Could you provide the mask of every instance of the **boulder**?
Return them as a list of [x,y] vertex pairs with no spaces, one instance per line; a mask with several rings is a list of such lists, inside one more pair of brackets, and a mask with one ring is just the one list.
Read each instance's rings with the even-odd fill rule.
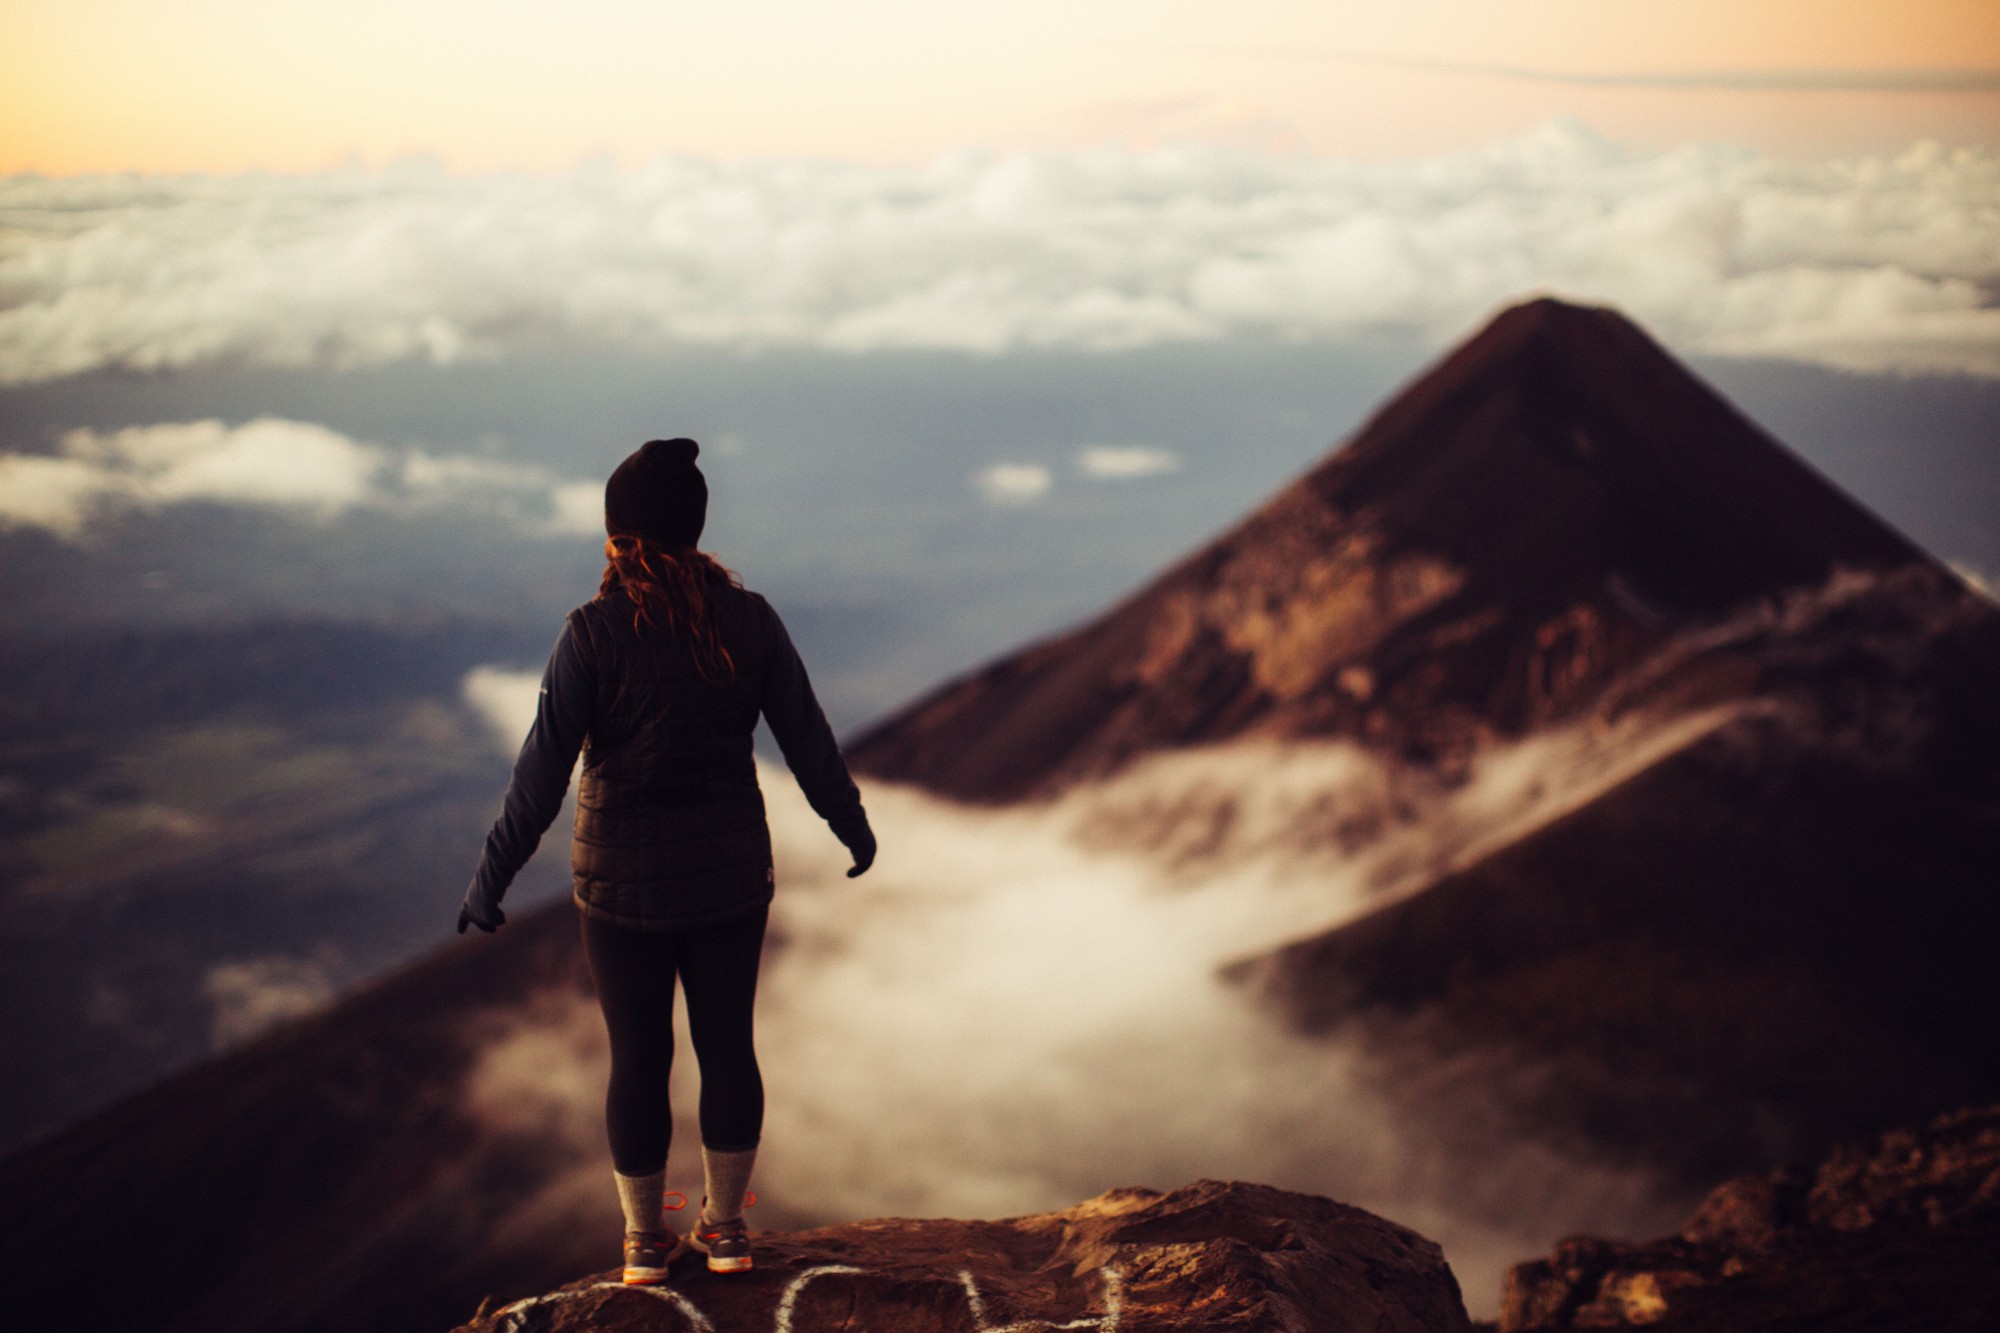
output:
[[1249,1184],[1202,1181],[1170,1193],[1119,1188],[1060,1212],[993,1221],[887,1219],[788,1233],[756,1233],[756,1268],[747,1274],[711,1275],[696,1254],[678,1261],[669,1285],[624,1288],[615,1270],[474,1317],[458,1333],[681,1333],[863,1329],[878,1333],[999,1333],[1003,1330],[1083,1329],[1124,1333],[1177,1330],[1296,1330],[1300,1333],[1460,1333],[1470,1328],[1456,1282],[1437,1244],[1369,1213],[1318,1197]]
[[1715,1190],[1676,1235],[1638,1246],[1582,1237],[1561,1241],[1549,1257],[1515,1266],[1507,1280],[1498,1327],[1501,1333],[1645,1326],[1658,1330],[1813,1330],[1817,1333],[1906,1328],[1942,1333],[2000,1328],[2000,1151],[2000,1105],[1949,1114],[1916,1131],[1904,1130],[1837,1151],[1814,1170],[1790,1169],[1728,1183]]

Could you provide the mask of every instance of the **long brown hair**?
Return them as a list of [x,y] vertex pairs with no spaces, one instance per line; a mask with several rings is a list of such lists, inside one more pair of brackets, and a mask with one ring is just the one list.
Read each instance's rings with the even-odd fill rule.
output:
[[634,534],[615,534],[606,540],[607,565],[600,584],[600,596],[621,590],[634,604],[634,628],[652,624],[670,631],[685,625],[697,671],[706,680],[726,679],[736,674],[733,659],[718,635],[708,604],[710,586],[717,583],[732,588],[742,587],[739,578],[711,556],[693,548],[667,549]]

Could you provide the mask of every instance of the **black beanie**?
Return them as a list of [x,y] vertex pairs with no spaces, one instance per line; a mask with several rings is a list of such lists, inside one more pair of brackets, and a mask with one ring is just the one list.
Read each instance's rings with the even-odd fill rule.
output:
[[695,463],[699,445],[689,438],[649,441],[625,459],[611,475],[605,490],[605,520],[608,535],[634,534],[664,547],[693,547],[704,528],[707,497],[706,481]]

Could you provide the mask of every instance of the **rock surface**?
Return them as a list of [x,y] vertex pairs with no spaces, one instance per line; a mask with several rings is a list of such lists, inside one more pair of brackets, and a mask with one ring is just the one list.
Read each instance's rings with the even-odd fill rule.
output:
[[1437,1245],[1380,1217],[1324,1199],[1256,1185],[1203,1181],[1164,1195],[1151,1190],[1117,1189],[1061,1212],[997,1221],[881,1220],[757,1237],[757,1267],[751,1274],[711,1276],[694,1255],[679,1261],[673,1283],[645,1290],[621,1287],[616,1270],[478,1316],[458,1333],[556,1333],[563,1330],[627,1333],[711,1330],[807,1333],[822,1329],[866,1329],[873,1333],[998,1333],[1002,1330],[1290,1330],[1427,1333],[1470,1329],[1457,1285]]
[[1588,1238],[1565,1239],[1550,1257],[1519,1265],[1509,1274],[1499,1325],[1501,1333],[1646,1325],[1661,1330],[1810,1330],[1819,1333],[1919,1328],[1932,1333],[2000,1327],[2000,1105],[1946,1115],[1920,1131],[1897,1131],[1866,1145],[1839,1150],[1814,1171],[1793,1170],[1733,1181],[1718,1188],[1675,1236],[1636,1246]]

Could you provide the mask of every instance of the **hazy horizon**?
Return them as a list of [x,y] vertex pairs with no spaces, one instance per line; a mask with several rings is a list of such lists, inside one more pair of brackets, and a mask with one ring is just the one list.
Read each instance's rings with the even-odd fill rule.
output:
[[[708,354],[665,361],[604,357],[342,372],[238,371],[164,377],[101,376],[0,391],[0,435],[39,442],[86,439],[99,484],[138,485],[147,474],[122,453],[177,442],[207,458],[242,460],[244,445],[330,449],[303,496],[236,491],[88,497],[73,531],[23,523],[0,535],[0,632],[38,637],[84,629],[233,623],[265,617],[424,623],[442,617],[510,623],[531,643],[551,641],[564,611],[593,594],[601,564],[600,478],[641,439],[684,432],[702,441],[713,497],[705,542],[790,617],[836,725],[851,730],[994,655],[1092,616],[1236,520],[1326,454],[1437,354],[1408,336],[1339,347],[1253,342],[1093,354]],[[1708,357],[1693,367],[1759,424],[1926,549],[1978,578],[2000,571],[1999,382],[1960,376],[1870,376],[1773,362]],[[585,496],[581,516],[560,514],[550,496],[569,487]]]

